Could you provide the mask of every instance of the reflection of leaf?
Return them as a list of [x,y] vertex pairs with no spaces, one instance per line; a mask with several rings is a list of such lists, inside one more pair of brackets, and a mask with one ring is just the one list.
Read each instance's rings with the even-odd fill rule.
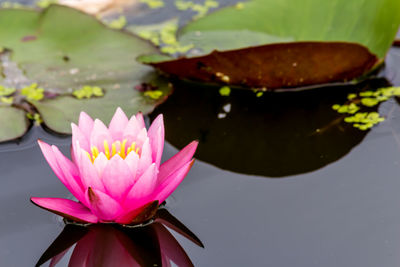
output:
[[356,44],[340,43],[302,42],[298,43],[275,44],[222,52],[214,52],[206,56],[180,59],[151,64],[162,71],[180,78],[215,83],[229,84],[239,86],[244,85],[250,87],[273,89],[307,86],[316,84],[340,82],[351,80],[362,75],[372,68],[378,61],[366,48]]
[[[141,111],[145,113],[149,112],[167,97],[171,91],[166,82],[160,79],[156,79],[151,68],[138,63],[135,59],[139,54],[156,52],[155,47],[148,43],[130,34],[119,31],[109,29],[93,17],[67,7],[54,5],[40,12],[33,10],[0,9],[0,45],[9,49],[12,63],[20,68],[19,72],[25,76],[12,85],[17,89],[21,89],[31,83],[37,84],[37,88],[24,89],[21,93],[27,96],[27,101],[37,109],[42,117],[46,126],[55,131],[62,133],[70,133],[70,123],[77,120],[80,111],[85,110],[94,117],[107,121],[115,111],[116,107],[121,106],[126,112],[131,114]],[[161,96],[156,99],[149,97],[133,88],[143,82],[152,83]],[[84,87],[93,89],[91,93],[95,96],[101,96],[103,92],[99,92],[98,88],[104,90],[104,97],[78,100],[70,95],[75,91]],[[87,94],[78,96],[87,97]],[[0,136],[0,140],[5,139]],[[17,102],[20,98],[16,97]]]
[[[176,147],[181,148],[191,140],[196,139],[200,142],[196,155],[198,159],[235,172],[273,177],[282,177],[314,171],[340,159],[363,140],[367,132],[359,130],[342,120],[348,114],[339,114],[331,108],[333,104],[345,102],[349,93],[356,92],[361,89],[372,90],[382,87],[387,86],[387,81],[367,81],[356,86],[334,87],[329,87],[323,90],[313,90],[285,93],[274,93],[264,92],[264,96],[258,97],[251,91],[237,90],[232,89],[229,97],[220,96],[218,90],[189,83],[175,83],[175,93],[163,104],[158,107],[154,114],[163,113],[165,117],[166,140]],[[218,113],[229,111],[224,119],[218,119]],[[376,111],[378,105],[369,110]],[[224,109],[230,104],[230,110]],[[185,135],[180,135],[181,131],[185,131]]]

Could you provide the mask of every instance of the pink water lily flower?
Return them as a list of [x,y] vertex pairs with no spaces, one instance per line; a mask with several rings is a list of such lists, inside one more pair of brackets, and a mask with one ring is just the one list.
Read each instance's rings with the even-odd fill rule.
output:
[[56,146],[51,146],[39,140],[39,145],[47,161],[56,175],[78,201],[59,198],[42,198],[32,197],[31,201],[38,206],[71,220],[88,223],[111,222],[122,224],[130,224],[139,216],[147,205],[156,201],[160,204],[172,193],[181,182],[189,171],[194,161],[193,156],[198,144],[195,140],[160,166],[164,143],[164,131],[163,116],[159,114],[147,131],[142,113],[128,119],[124,112],[118,107],[111,121],[108,128],[98,119],[94,120],[84,112],[80,114],[78,126],[72,123],[72,146],[71,153],[72,161],[65,157]]

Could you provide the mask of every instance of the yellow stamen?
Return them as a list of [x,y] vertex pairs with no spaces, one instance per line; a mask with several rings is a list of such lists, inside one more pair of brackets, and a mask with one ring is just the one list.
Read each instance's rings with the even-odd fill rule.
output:
[[85,150],[86,154],[92,163],[93,163],[93,161],[91,155],[86,151]]
[[105,156],[108,158],[106,159],[110,159],[110,153],[109,146],[107,140],[104,140],[104,148]]
[[[104,140],[103,144],[104,146],[104,153],[107,159],[109,160],[114,156],[117,154],[120,155],[121,158],[125,159],[128,155],[129,153],[134,152],[140,156],[139,154],[140,148],[136,146],[136,142],[132,142],[130,146],[128,148],[127,145],[127,139],[122,140],[122,144],[119,140],[111,144],[111,152],[110,149],[109,144],[107,140]],[[90,152],[86,152],[87,155],[93,164],[100,153],[99,150],[96,146],[92,146],[94,147],[91,147]]]
[[99,153],[99,151],[97,147],[93,146],[91,149],[93,161],[98,157]]
[[112,158],[115,154],[116,156],[116,146],[115,141],[112,145]]
[[121,151],[121,156],[124,160],[126,156],[125,152],[125,148],[127,140],[128,139],[124,139],[122,143],[120,151]]

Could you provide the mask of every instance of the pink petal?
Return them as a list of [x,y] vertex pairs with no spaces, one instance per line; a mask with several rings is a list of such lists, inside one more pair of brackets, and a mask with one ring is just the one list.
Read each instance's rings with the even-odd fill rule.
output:
[[98,190],[89,187],[86,193],[87,199],[91,206],[90,208],[93,213],[103,222],[110,222],[121,213],[122,209],[119,203],[115,200],[106,194]]
[[97,170],[98,176],[99,177],[101,177],[103,173],[106,166],[108,165],[109,161],[106,156],[105,156],[103,152],[100,152],[100,153],[97,157],[93,163],[96,170]]
[[136,208],[144,205],[153,200],[152,198],[157,182],[157,173],[158,171],[156,166],[153,162],[148,168],[140,178],[136,182],[128,193],[125,200],[124,207],[125,210],[132,210]]
[[93,120],[87,113],[83,112],[81,112],[79,118],[79,124],[78,124],[80,131],[84,134],[88,141],[90,139],[90,135],[92,131],[94,125],[94,121]]
[[111,145],[113,140],[111,135],[108,129],[104,124],[103,122],[97,119],[95,119],[93,130],[90,137],[90,146],[93,147],[93,146],[97,147],[100,152],[104,152],[104,143],[105,139],[108,143],[109,147],[109,149],[111,149]]
[[132,116],[125,128],[123,134],[123,136],[122,140],[127,139],[127,143],[130,144],[136,141],[136,138],[139,133],[143,128],[137,120],[135,116]]
[[101,180],[97,170],[95,166],[89,158],[84,150],[81,149],[80,153],[78,154],[77,163],[80,173],[81,180],[84,187],[84,188],[88,188],[91,187],[95,189],[100,190],[104,192],[104,186]]
[[[144,219],[144,221],[151,218],[151,216],[156,214],[156,213],[159,206],[158,200],[153,202],[147,203],[142,206],[138,207],[135,208],[129,211],[126,211],[115,219],[115,222],[122,224],[131,224],[134,220],[136,218],[140,215],[142,218],[139,219]],[[141,215],[143,212],[144,216]],[[146,217],[149,216],[148,218]]]
[[152,152],[151,150],[149,138],[147,138],[143,144],[141,148],[139,160],[138,164],[137,175],[139,176],[143,174],[146,169],[152,164]]
[[137,146],[141,148],[146,140],[147,138],[148,140],[148,136],[146,128],[142,128],[136,137],[135,141],[137,145]]
[[122,110],[120,107],[118,107],[109,125],[109,130],[111,134],[114,141],[120,140],[121,141],[123,137],[123,133],[128,123],[128,119],[126,115]]
[[133,182],[134,184],[139,176],[137,174],[137,170],[139,162],[139,155],[134,152],[132,152],[128,154],[128,155],[125,159],[125,163],[126,163],[132,175]]
[[72,144],[74,151],[75,154],[76,152],[76,145],[78,141],[80,146],[80,147],[86,150],[86,151],[90,151],[90,143],[87,135],[84,134],[78,126],[73,123],[71,123],[72,135]]
[[120,202],[124,198],[126,194],[128,189],[132,186],[134,182],[134,178],[128,166],[124,160],[118,155],[113,156],[105,168],[102,175],[102,179],[105,189],[109,196]]
[[53,148],[45,142],[38,140],[39,145],[45,158],[55,174],[69,191],[79,200],[82,199],[83,188],[81,183],[79,181],[79,177],[75,166],[57,149],[59,148]]
[[196,150],[198,143],[197,141],[193,141],[185,147],[175,155],[171,158],[162,164],[159,171],[158,179],[160,183],[164,180],[171,174],[176,171],[180,168],[185,164],[191,160]]
[[31,200],[32,202],[40,207],[50,211],[56,214],[75,221],[81,222],[94,223],[98,223],[98,218],[86,207],[80,203],[68,199],[56,198],[42,198],[32,197]]
[[140,112],[136,114],[136,118],[141,128],[145,128],[145,124],[142,112]]
[[148,131],[148,136],[150,140],[152,155],[153,162],[155,162],[158,168],[160,166],[161,158],[163,150],[164,144],[164,128],[163,115],[161,114],[157,116],[157,117],[153,122]]
[[192,161],[188,162],[179,169],[167,177],[160,183],[155,192],[155,196],[154,198],[155,200],[159,200],[160,203],[164,202],[173,192],[183,180],[191,168],[194,162],[194,158]]
[[56,146],[52,146],[52,149],[56,158],[58,165],[61,170],[63,170],[66,186],[71,193],[80,201],[85,204],[84,189],[83,185],[80,179],[79,172],[79,171],[75,165],[69,159],[64,156]]

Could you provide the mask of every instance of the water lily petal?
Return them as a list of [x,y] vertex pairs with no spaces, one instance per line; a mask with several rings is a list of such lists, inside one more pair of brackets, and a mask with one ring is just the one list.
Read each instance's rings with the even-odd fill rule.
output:
[[56,214],[75,221],[81,222],[94,223],[98,223],[98,218],[86,207],[80,203],[68,199],[56,198],[44,198],[32,197],[31,200],[32,202],[40,207],[50,211]]
[[90,151],[90,143],[87,135],[85,135],[77,125],[73,123],[71,123],[72,135],[72,144],[74,151],[75,154],[76,152],[76,147],[77,142],[79,142],[80,147],[86,150],[86,151]]
[[109,196],[110,196],[116,200],[119,201],[124,198],[128,189],[133,185],[134,181],[132,174],[128,166],[124,160],[117,154],[111,158],[104,170],[102,174],[101,179],[103,182],[105,189]]
[[132,152],[128,154],[129,155],[125,158],[125,162],[129,169],[131,173],[132,177],[132,185],[134,184],[139,177],[137,174],[137,170],[139,162],[139,157],[137,153],[133,152]]
[[104,124],[103,122],[97,119],[95,119],[93,130],[90,137],[90,146],[93,147],[93,146],[97,147],[100,152],[104,152],[104,141],[107,141],[111,149],[111,145],[113,140],[111,135],[108,129]]
[[68,160],[56,147],[52,148],[51,146],[44,142],[38,139],[38,143],[46,160],[55,174],[69,191],[79,200],[81,200],[83,192],[83,187],[79,180],[79,178],[77,175],[77,170],[73,163]]
[[109,130],[112,136],[113,140],[113,141],[122,140],[124,131],[128,123],[128,119],[126,115],[122,110],[120,107],[118,107],[109,125]]
[[101,180],[98,172],[95,166],[92,162],[87,153],[87,152],[81,149],[80,153],[78,154],[77,163],[80,174],[80,178],[85,189],[91,187],[104,192],[105,191],[104,186]]
[[194,162],[194,159],[189,162],[188,162],[179,169],[164,179],[159,185],[155,191],[155,195],[154,199],[159,201],[161,203],[165,201],[172,193],[183,180],[191,168]]
[[110,222],[121,213],[122,209],[120,205],[116,200],[104,193],[98,190],[89,187],[86,193],[87,200],[90,204],[90,209],[101,221],[106,222]]
[[142,148],[143,145],[145,141],[148,137],[147,130],[146,128],[142,128],[136,137],[135,141],[138,147]]
[[149,202],[153,200],[151,197],[154,190],[157,184],[157,175],[158,171],[156,166],[153,162],[148,168],[140,178],[136,182],[128,193],[125,200],[124,206],[125,210],[132,210],[138,207],[140,207]]
[[135,141],[136,141],[136,138],[139,133],[143,128],[138,121],[137,122],[136,116],[132,116],[124,129],[123,136],[122,140],[127,139],[127,143],[130,144]]
[[93,129],[94,123],[93,119],[86,113],[82,111],[80,114],[79,118],[79,122],[78,125],[81,132],[86,136],[87,140],[91,139],[90,138],[91,133]]
[[137,172],[137,175],[140,176],[145,172],[152,163],[152,153],[151,149],[150,142],[149,138],[146,138],[145,142],[143,144],[141,149],[140,154]]
[[115,219],[115,222],[122,224],[142,223],[149,220],[154,217],[157,212],[159,206],[159,202],[157,201],[152,201],[152,202],[142,205],[144,206],[136,207],[128,211],[126,211]]
[[161,165],[159,171],[160,171],[158,177],[159,183],[163,182],[168,176],[176,171],[180,168],[185,164],[191,160],[196,150],[198,145],[198,141],[193,141],[185,147],[171,158],[165,162]]
[[136,114],[136,118],[141,128],[145,128],[145,124],[143,114],[144,113],[140,112]]
[[165,134],[164,132],[164,128],[163,115],[161,114],[157,116],[157,117],[153,122],[150,127],[148,131],[148,136],[150,140],[152,155],[153,162],[155,162],[158,168],[160,166],[161,158],[163,151]]
[[65,157],[57,147],[53,145],[52,148],[59,167],[63,172],[65,180],[66,186],[71,193],[80,201],[86,205],[85,201],[84,192],[85,192],[84,187],[80,179],[80,174],[78,169],[69,159]]
[[108,165],[109,161],[106,156],[105,156],[103,152],[100,152],[99,154],[93,163],[96,170],[97,170],[98,176],[99,177],[101,177],[106,166]]

